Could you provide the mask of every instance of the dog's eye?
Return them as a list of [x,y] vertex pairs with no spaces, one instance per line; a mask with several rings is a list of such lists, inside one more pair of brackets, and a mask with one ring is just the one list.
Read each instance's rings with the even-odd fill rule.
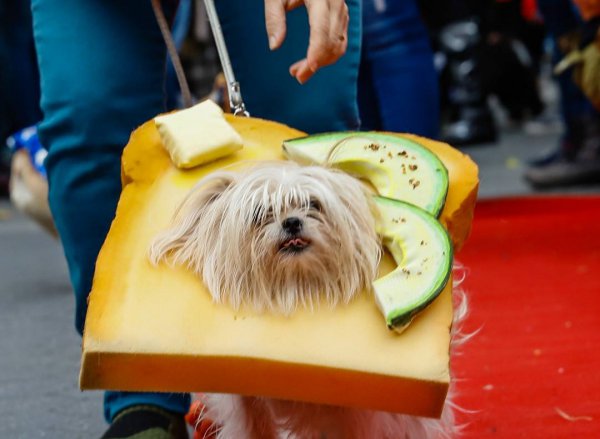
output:
[[312,210],[314,210],[320,212],[322,211],[322,206],[320,202],[319,201],[315,199],[311,199],[309,204],[309,208]]
[[261,223],[264,217],[264,213],[263,215],[264,210],[262,208],[258,207],[257,206],[254,210],[252,218],[252,222],[255,224]]
[[265,209],[262,207],[256,207],[254,210],[253,214],[252,221],[255,225],[263,224],[271,222],[273,218],[273,213],[271,208],[270,207],[265,213]]

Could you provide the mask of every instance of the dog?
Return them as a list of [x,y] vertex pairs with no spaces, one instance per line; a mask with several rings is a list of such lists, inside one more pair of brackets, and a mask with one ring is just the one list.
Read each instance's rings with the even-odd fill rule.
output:
[[[203,279],[214,301],[238,308],[246,305],[259,312],[273,312],[289,315],[299,307],[338,306],[349,302],[362,291],[372,290],[382,252],[381,242],[375,231],[377,212],[370,193],[360,181],[341,171],[319,166],[301,166],[292,162],[268,162],[252,166],[239,172],[218,171],[202,179],[190,192],[176,212],[171,226],[153,241],[149,255],[151,262],[157,264],[163,261],[186,266]],[[221,439],[274,439],[279,437],[310,439],[406,439],[442,437],[453,423],[450,409],[445,410],[441,420],[428,419],[405,415],[246,396],[212,394],[203,396],[204,416],[219,426],[214,436]]]
[[321,304],[332,306],[352,300],[358,293],[369,288],[376,275],[382,248],[375,231],[374,208],[366,191],[358,181],[344,173],[320,167],[302,167],[291,162],[262,163],[239,173],[223,171],[211,174],[196,185],[184,201],[176,214],[174,225],[154,241],[149,257],[154,264],[169,257],[174,264],[186,265],[203,279],[215,301],[237,308],[244,304],[258,311],[272,311],[289,315],[299,306],[311,308]]

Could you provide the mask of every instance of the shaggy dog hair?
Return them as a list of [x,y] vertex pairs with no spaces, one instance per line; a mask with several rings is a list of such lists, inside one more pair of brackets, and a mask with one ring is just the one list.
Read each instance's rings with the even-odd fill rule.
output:
[[348,302],[363,290],[369,290],[377,272],[381,251],[380,243],[375,231],[374,209],[370,197],[359,181],[342,172],[321,167],[302,167],[291,162],[277,162],[258,165],[241,172],[216,172],[201,180],[192,190],[176,213],[173,226],[154,240],[149,257],[154,264],[168,257],[173,263],[186,265],[203,279],[215,301],[237,308],[243,304],[259,311],[267,310],[290,315],[298,306],[312,307],[322,303],[331,306]]

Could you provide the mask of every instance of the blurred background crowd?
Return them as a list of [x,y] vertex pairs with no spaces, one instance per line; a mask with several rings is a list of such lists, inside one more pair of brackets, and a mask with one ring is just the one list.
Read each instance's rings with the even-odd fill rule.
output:
[[[600,175],[600,120],[599,113],[600,65],[598,24],[600,20],[598,2],[593,0],[448,0],[418,0],[418,16],[410,9],[413,3],[396,0],[372,0],[363,3],[363,37],[358,96],[362,128],[412,132],[442,139],[458,147],[492,144],[499,139],[499,125],[534,130],[561,130],[561,140],[554,145],[549,145],[547,155],[532,157],[523,177],[534,187],[558,186],[574,183],[599,182]],[[39,106],[39,79],[33,36],[29,0],[1,0],[0,6],[0,193],[7,195],[12,151],[27,145],[34,169],[43,174],[43,145],[30,141],[31,131],[15,135],[25,128],[35,126],[42,116]],[[182,0],[172,28],[193,93],[198,100],[209,95],[220,102],[226,101],[224,82],[218,77],[221,67],[201,0]],[[173,109],[181,104],[174,71],[167,82],[168,105]]]

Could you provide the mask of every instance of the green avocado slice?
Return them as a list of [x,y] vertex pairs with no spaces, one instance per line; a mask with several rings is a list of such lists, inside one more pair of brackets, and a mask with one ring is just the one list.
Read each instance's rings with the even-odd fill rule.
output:
[[448,171],[438,157],[429,150],[416,142],[405,138],[373,132],[337,132],[314,135],[288,140],[283,143],[283,149],[288,158],[303,164],[329,164],[355,176],[369,181],[381,196],[408,202],[424,209],[436,217],[439,215],[444,205],[448,189]]
[[376,196],[374,199],[380,213],[377,230],[387,248],[398,265],[396,269],[373,282],[373,287],[377,304],[384,315],[389,328],[401,332],[411,323],[415,316],[429,305],[442,291],[449,280],[452,267],[453,248],[448,233],[436,219],[422,209],[401,201]]

